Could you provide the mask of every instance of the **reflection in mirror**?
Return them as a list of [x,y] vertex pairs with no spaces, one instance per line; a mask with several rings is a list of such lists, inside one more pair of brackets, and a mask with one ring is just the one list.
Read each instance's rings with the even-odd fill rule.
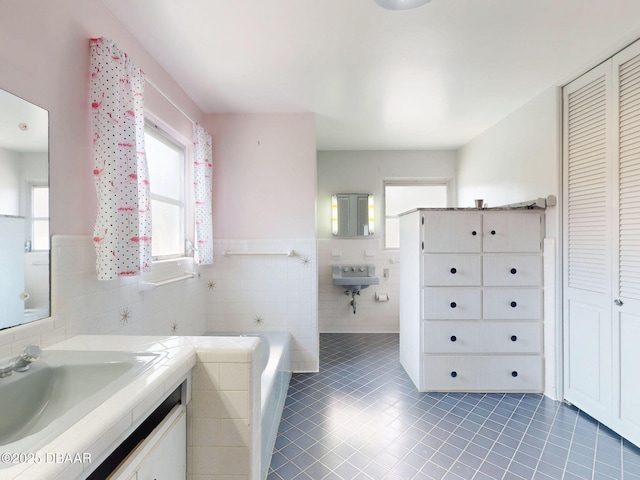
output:
[[332,196],[332,232],[334,236],[341,237],[351,237],[372,235],[374,232],[374,210],[373,195],[369,194],[354,194],[340,193]]
[[0,329],[18,325],[49,316],[49,237],[49,172],[48,149],[48,112],[0,88],[0,310]]

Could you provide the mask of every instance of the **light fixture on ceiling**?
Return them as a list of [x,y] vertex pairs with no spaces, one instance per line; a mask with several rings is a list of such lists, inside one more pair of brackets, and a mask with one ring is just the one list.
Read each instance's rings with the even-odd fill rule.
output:
[[375,0],[378,5],[384,8],[391,10],[408,10],[417,8],[426,4],[432,0]]

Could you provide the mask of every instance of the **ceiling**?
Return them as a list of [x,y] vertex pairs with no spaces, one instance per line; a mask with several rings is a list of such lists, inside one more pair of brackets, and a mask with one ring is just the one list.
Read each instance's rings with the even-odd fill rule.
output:
[[640,35],[640,0],[436,0],[415,10],[398,12],[383,9],[371,0],[140,0],[102,0],[205,113],[311,112],[315,114],[317,149],[326,150],[457,149],[549,87],[566,82]]

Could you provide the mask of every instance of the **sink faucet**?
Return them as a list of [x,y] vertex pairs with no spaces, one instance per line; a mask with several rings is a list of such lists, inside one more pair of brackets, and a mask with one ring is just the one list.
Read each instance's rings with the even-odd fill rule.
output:
[[35,361],[39,359],[42,355],[42,351],[40,347],[36,345],[27,345],[22,351],[11,363],[13,370],[19,372],[23,372],[29,369],[30,364]]

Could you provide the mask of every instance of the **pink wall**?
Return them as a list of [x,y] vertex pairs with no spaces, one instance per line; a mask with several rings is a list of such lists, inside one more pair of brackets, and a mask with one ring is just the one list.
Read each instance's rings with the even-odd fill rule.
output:
[[292,239],[315,238],[316,154],[314,120],[312,114],[216,114],[206,116],[205,127],[213,137],[213,199],[214,237],[220,239]]
[[[0,87],[26,99],[48,110],[50,114],[50,181],[52,194],[51,203],[51,233],[91,234],[96,210],[95,190],[90,172],[93,168],[91,154],[90,113],[88,106],[89,38],[102,36],[113,39],[146,73],[149,78],[196,121],[201,121],[203,114],[155,60],[147,53],[133,36],[115,18],[100,0],[23,0],[19,1],[3,1],[0,16],[0,30],[2,37],[0,44]],[[191,139],[191,124],[147,84],[147,108],[184,135]]]

